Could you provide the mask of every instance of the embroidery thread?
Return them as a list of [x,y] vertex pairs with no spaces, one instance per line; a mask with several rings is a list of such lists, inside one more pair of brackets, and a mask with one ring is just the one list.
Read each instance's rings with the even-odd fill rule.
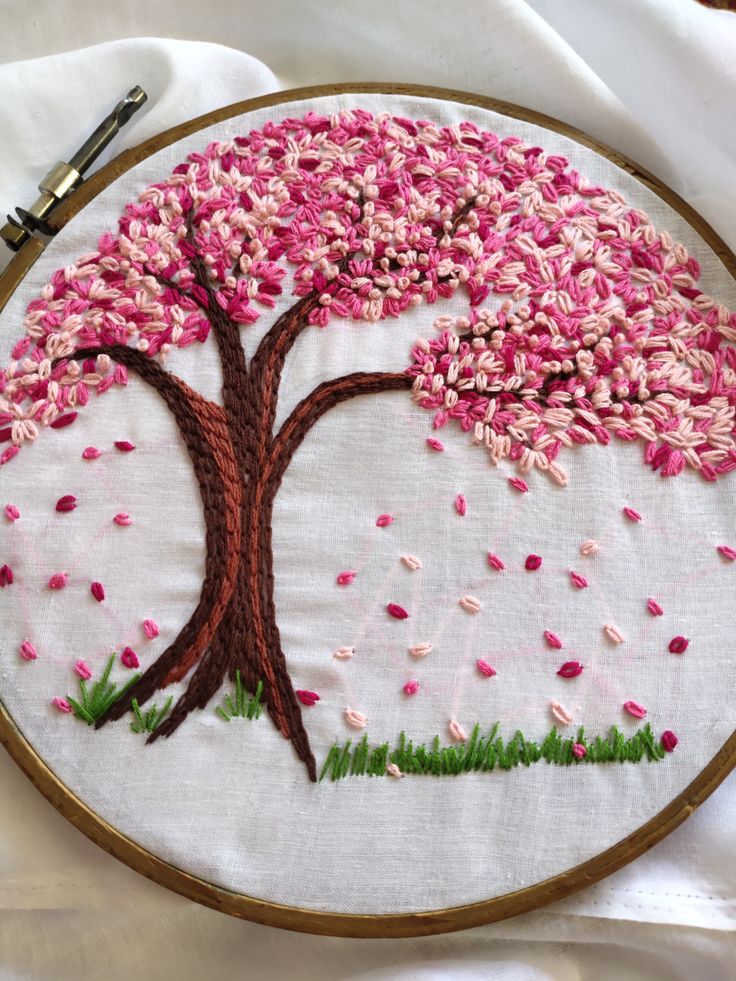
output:
[[[418,405],[432,412],[435,430],[453,420],[489,450],[492,463],[508,457],[523,476],[536,468],[565,484],[558,456],[576,444],[610,442],[612,436],[644,444],[644,462],[668,478],[690,466],[710,481],[736,468],[734,350],[721,342],[734,339],[736,317],[698,289],[699,263],[616,193],[586,182],[563,158],[463,123],[448,127],[346,109],[333,116],[283,120],[194,154],[127,207],[115,234],[103,235],[96,252],[55,273],[28,307],[21,352],[0,375],[0,419],[12,443],[0,456],[5,466],[42,430],[71,427],[91,394],[127,384],[129,370],[155,389],[171,411],[192,461],[205,515],[207,545],[205,572],[198,604],[177,639],[93,720],[99,726],[148,701],[156,691],[188,677],[187,688],[148,740],[170,736],[194,709],[203,709],[227,679],[261,691],[273,721],[316,781],[316,765],[282,646],[275,612],[271,523],[275,497],[295,451],[321,416],[349,398],[409,389]],[[439,338],[417,342],[405,373],[358,372],[317,385],[274,432],[280,381],[287,357],[303,330],[340,318],[373,322],[461,293],[467,296],[469,316],[438,319]],[[222,367],[222,406],[207,400],[162,366],[170,349],[205,342],[212,334]],[[292,270],[295,302],[276,318],[248,363],[239,332],[276,304],[286,272],[282,259]],[[53,590],[67,585],[64,573],[48,581]],[[133,519],[122,511],[111,520],[124,527]],[[491,294],[501,301],[496,310],[481,306]],[[521,475],[511,485],[524,494],[529,486]],[[541,557],[528,556],[526,569],[539,569]],[[101,451],[89,446],[82,457],[96,460]],[[132,452],[133,443],[116,441],[119,452]],[[385,528],[395,519],[386,513],[375,522]],[[598,543],[587,542],[580,551],[591,556]]]

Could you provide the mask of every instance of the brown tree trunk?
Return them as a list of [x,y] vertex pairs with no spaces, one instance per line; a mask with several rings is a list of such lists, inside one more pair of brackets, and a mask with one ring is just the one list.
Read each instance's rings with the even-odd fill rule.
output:
[[275,497],[291,459],[311,427],[333,406],[358,395],[411,387],[412,379],[405,374],[357,373],[322,384],[296,407],[275,437],[272,432],[278,382],[283,361],[304,321],[290,320],[291,335],[280,340],[270,332],[257,375],[265,378],[260,393],[251,378],[235,419],[232,400],[241,387],[232,380],[225,410],[207,401],[146,356],[123,346],[77,352],[78,358],[105,353],[131,368],[158,390],[174,414],[193,463],[202,494],[207,536],[207,572],[196,610],[177,638],[97,723],[98,727],[126,714],[134,697],[141,705],[158,689],[182,679],[194,668],[187,687],[170,714],[148,740],[170,736],[194,708],[204,709],[226,678],[239,670],[244,686],[252,692],[260,679],[264,686],[264,701],[277,727],[292,743],[312,780],[316,780],[316,766],[281,644],[275,609],[271,524]]

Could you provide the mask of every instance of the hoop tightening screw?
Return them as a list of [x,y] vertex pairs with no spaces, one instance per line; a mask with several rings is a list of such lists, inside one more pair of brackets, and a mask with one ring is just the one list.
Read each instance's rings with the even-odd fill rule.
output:
[[53,234],[48,224],[49,217],[58,204],[67,197],[82,183],[84,174],[127,122],[147,100],[147,93],[139,86],[135,86],[115,107],[67,163],[59,161],[38,185],[40,195],[28,209],[16,208],[17,219],[11,215],[7,215],[8,222],[0,229],[0,236],[12,251],[17,251],[31,236],[32,232],[37,231],[45,235]]

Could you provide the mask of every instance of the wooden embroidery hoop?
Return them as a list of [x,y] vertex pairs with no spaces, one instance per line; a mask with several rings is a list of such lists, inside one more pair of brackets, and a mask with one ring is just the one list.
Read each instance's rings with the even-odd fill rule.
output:
[[[664,809],[629,836],[587,862],[521,890],[473,904],[416,913],[377,915],[332,913],[279,905],[223,889],[189,874],[148,852],[101,818],[69,790],[30,745],[0,701],[0,741],[29,779],[62,815],[99,846],[141,874],[171,890],[213,909],[267,925],[322,935],[387,938],[428,935],[474,927],[527,912],[567,896],[599,880],[634,860],[676,828],[714,791],[736,765],[736,731],[690,785]],[[353,83],[299,88],[236,103],[174,127],[122,153],[97,172],[54,212],[49,224],[56,233],[113,181],[155,152],[205,128],[244,113],[297,100],[352,93],[418,96],[483,108],[557,132],[602,155],[657,194],[701,236],[736,280],[736,256],[710,227],[686,202],[651,174],[632,161],[567,124],[526,108],[476,95],[441,88],[387,83]],[[19,251],[0,278],[0,312],[45,247],[33,237]]]

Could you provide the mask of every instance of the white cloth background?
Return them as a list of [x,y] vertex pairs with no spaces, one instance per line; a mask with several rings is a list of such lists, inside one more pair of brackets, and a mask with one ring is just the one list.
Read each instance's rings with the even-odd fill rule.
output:
[[[0,198],[7,205],[24,202],[51,161],[72,151],[84,131],[135,81],[147,87],[153,104],[123,139],[126,146],[190,116],[238,99],[297,84],[354,79],[401,80],[442,84],[505,98],[563,118],[638,159],[691,201],[734,247],[734,165],[727,111],[735,83],[728,55],[736,40],[736,19],[682,3],[549,3],[553,27],[520,3],[454,4],[389,5],[275,4],[267,11],[248,4],[210,4],[201,13],[184,4],[145,9],[138,2],[100,12],[83,2],[62,7],[39,3],[20,9],[1,8],[0,56],[2,159]],[[682,828],[637,864],[554,909],[455,937],[401,942],[362,943],[293,936],[231,921],[165,893],[103,855],[50,810],[8,760],[2,757],[0,922],[3,978],[115,977],[185,978],[249,967],[254,977],[550,978],[730,977],[736,905],[732,790],[728,783]],[[141,34],[184,40],[139,40]]]

